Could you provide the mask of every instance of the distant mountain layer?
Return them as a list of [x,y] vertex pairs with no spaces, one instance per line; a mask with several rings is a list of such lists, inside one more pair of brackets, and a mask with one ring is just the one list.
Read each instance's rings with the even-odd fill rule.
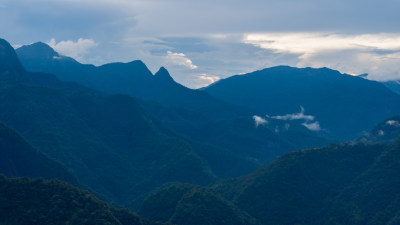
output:
[[59,179],[74,184],[78,184],[78,182],[73,174],[62,165],[46,156],[33,147],[17,133],[13,130],[2,123],[0,123],[0,174],[3,174],[9,177],[41,177],[49,179]]
[[378,124],[369,132],[367,134],[360,138],[360,141],[367,142],[384,142],[388,143],[392,142],[396,140],[400,137],[400,116],[395,116],[385,120]]
[[[154,101],[162,104],[163,106],[153,102],[142,102],[142,106],[154,116],[165,124],[172,130],[181,136],[188,139],[199,154],[206,158],[218,177],[227,177],[243,175],[249,172],[257,166],[275,159],[284,153],[290,150],[308,147],[321,146],[330,142],[329,137],[323,136],[316,132],[312,132],[305,127],[286,124],[272,124],[262,127],[256,127],[252,117],[255,112],[218,100],[201,90],[191,90],[175,82],[165,68],[161,68],[154,76],[141,61],[135,61],[128,63],[111,63],[98,67],[82,64],[71,58],[60,55],[47,45],[41,42],[19,48],[16,51],[24,66],[30,71],[55,73],[60,79],[67,81],[74,81],[92,88],[110,93],[127,94],[141,99]],[[226,158],[225,163],[218,162],[221,157]]]
[[91,225],[95,224],[102,225],[149,225],[156,224],[142,219],[137,215],[126,210],[114,208],[101,201],[89,193],[81,190],[69,184],[53,180],[18,178],[11,179],[0,175],[0,224],[9,225],[48,224],[72,224]]
[[[177,184],[159,190],[148,197],[143,203],[140,214],[146,217],[161,221],[173,221],[180,225],[190,225],[195,218],[204,218],[208,221],[215,221],[209,224],[223,224],[227,221],[232,224],[242,224],[243,217],[262,224],[290,225],[295,224],[372,224],[386,224],[390,225],[399,224],[400,220],[400,164],[400,140],[392,144],[340,144],[318,149],[313,149],[291,152],[281,157],[277,160],[247,176],[226,180],[208,188],[194,188],[189,185],[181,185]],[[164,213],[157,215],[157,210]],[[180,220],[174,220],[174,218],[185,218]],[[227,202],[223,206],[220,202]],[[202,196],[197,198],[192,196]]]
[[85,86],[101,91],[113,94],[127,94],[141,99],[155,101],[166,106],[182,107],[191,110],[195,110],[203,113],[209,116],[226,117],[244,115],[249,112],[237,106],[232,105],[216,99],[202,91],[189,89],[175,82],[165,68],[161,68],[154,76],[149,70],[143,62],[138,60],[127,63],[112,63],[103,65],[98,67],[91,65],[82,64],[69,57],[63,56],[56,52],[46,44],[40,42],[33,44],[20,47],[16,51],[23,65],[28,71],[37,72],[42,72],[54,74],[61,80],[77,82]]
[[173,133],[143,109],[137,101],[131,97],[120,95],[109,96],[74,84],[62,82],[52,75],[40,73],[29,73],[24,70],[11,46],[6,41],[0,40],[0,81],[0,119],[17,131],[31,143],[50,157],[60,162],[70,169],[78,178],[81,183],[88,186],[103,197],[119,205],[123,205],[133,208],[137,207],[146,194],[150,191],[166,182],[176,181],[206,184],[215,181],[217,177],[209,166],[206,159],[200,157],[189,143]]
[[[215,97],[231,103],[254,109],[262,115],[267,114],[272,117],[287,121],[302,117],[310,129],[319,130],[326,133],[331,138],[345,140],[351,140],[360,136],[371,129],[374,125],[386,118],[396,115],[400,113],[400,96],[392,92],[380,83],[353,76],[342,74],[336,71],[325,68],[319,69],[306,68],[302,69],[283,66],[279,66],[247,74],[230,77],[211,85],[204,90]],[[302,106],[305,110],[303,115],[297,113]],[[304,117],[305,114],[312,117]]]

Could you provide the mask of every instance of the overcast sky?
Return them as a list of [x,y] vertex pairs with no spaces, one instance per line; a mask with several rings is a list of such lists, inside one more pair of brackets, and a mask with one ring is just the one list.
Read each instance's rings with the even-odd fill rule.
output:
[[0,0],[0,37],[6,39],[15,47],[40,41],[48,43],[60,53],[73,57],[81,62],[99,65],[110,62],[120,61],[127,62],[138,59],[143,60],[154,74],[162,65],[168,69],[175,80],[191,88],[200,87],[232,75],[245,73],[264,68],[279,65],[287,65],[301,67],[329,67],[345,73],[356,74],[369,73],[369,79],[379,80],[400,79],[400,0],[338,0],[334,1],[318,0],[206,0],[200,1],[166,0]]

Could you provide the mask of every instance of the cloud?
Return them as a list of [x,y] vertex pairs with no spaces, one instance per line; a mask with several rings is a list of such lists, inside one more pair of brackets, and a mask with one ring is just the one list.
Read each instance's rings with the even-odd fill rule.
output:
[[65,41],[61,41],[57,43],[55,39],[53,37],[48,43],[50,47],[51,47],[61,54],[67,56],[69,56],[81,61],[83,56],[87,53],[89,49],[97,46],[99,44],[95,42],[95,41],[91,39],[87,39],[79,38],[76,42],[69,40]]
[[276,116],[272,116],[271,118],[281,120],[301,120],[312,121],[316,118],[314,116],[310,115],[305,115],[304,113],[305,111],[303,107],[301,106],[300,105],[301,111],[298,113],[292,114],[288,114],[281,116],[280,115]]
[[[267,117],[274,119],[287,121],[294,120],[301,120],[306,121],[301,124],[302,125],[312,131],[320,131],[321,129],[320,125],[318,121],[314,121],[315,119],[316,118],[312,115],[307,115],[305,114],[305,110],[301,105],[300,108],[301,109],[299,113],[289,114],[288,114],[281,116],[282,115],[274,116],[268,116],[267,114]],[[290,126],[290,124],[286,123],[285,126],[286,130],[288,130]]]
[[386,123],[386,124],[391,126],[400,127],[400,125],[399,121],[393,120],[388,120]]
[[328,34],[318,33],[282,33],[248,34],[244,36],[243,41],[245,43],[251,44],[262,48],[271,49],[278,53],[283,53],[299,54],[304,57],[309,54],[314,54],[326,51],[336,51],[353,49],[366,50],[400,50],[400,34],[394,33],[351,35]]
[[320,131],[321,129],[320,125],[318,121],[312,123],[306,122],[302,123],[302,125],[306,127],[308,129],[312,131]]
[[221,77],[205,74],[207,73],[202,73],[197,76],[195,88],[199,88],[207,86],[221,79],[219,78]]
[[177,65],[184,66],[190,69],[196,69],[199,67],[195,65],[194,65],[192,61],[193,60],[188,59],[184,53],[176,53],[169,51],[167,51],[167,53],[166,58],[167,62]]
[[369,73],[368,79],[383,81],[385,80],[400,79],[400,33],[385,33],[369,34],[347,35],[331,33],[305,32],[300,32],[296,33],[253,33],[244,35],[242,42],[261,48],[270,50],[277,54],[287,54],[297,56],[298,62],[292,66],[305,67],[328,67],[349,74],[356,74]]
[[265,125],[268,124],[268,121],[265,119],[256,115],[255,116],[254,114],[253,119],[255,123],[256,128],[257,127],[261,125]]

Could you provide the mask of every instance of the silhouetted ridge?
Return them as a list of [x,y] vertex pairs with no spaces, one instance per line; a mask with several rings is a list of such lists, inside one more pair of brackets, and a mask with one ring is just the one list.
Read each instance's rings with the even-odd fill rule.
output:
[[155,77],[159,80],[164,81],[168,81],[175,82],[167,70],[163,67],[161,67],[157,73],[156,72]]
[[55,180],[32,179],[24,178],[7,178],[0,174],[0,224],[9,225],[48,224],[71,224],[90,225],[94,224],[101,225],[147,225],[160,224],[141,219],[138,215],[127,210],[115,208],[100,200],[88,192],[79,189],[69,184]]
[[13,47],[6,41],[4,39],[0,39],[0,81],[18,81],[28,79],[25,75],[25,72],[15,52]]
[[61,56],[48,45],[42,42],[36,42],[36,43],[29,45],[25,45],[21,47],[18,49],[19,53],[17,53],[22,55],[26,58],[36,59],[40,58],[41,59],[51,59],[56,58]]

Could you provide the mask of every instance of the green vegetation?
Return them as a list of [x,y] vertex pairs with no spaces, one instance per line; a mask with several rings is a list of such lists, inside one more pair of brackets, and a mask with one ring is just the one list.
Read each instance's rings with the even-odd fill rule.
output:
[[213,191],[209,188],[197,186],[189,184],[171,184],[150,195],[144,202],[141,208],[140,215],[146,218],[156,221],[169,222],[180,225],[212,225],[216,224],[221,225],[250,225],[261,224],[246,213],[242,211]]
[[379,144],[358,144],[354,143],[335,145],[323,148],[297,151],[286,154],[275,161],[249,175],[220,182],[210,187],[200,187],[184,184],[174,184],[159,190],[150,195],[143,203],[140,214],[148,218],[161,221],[169,221],[179,224],[196,224],[196,221],[203,221],[198,224],[224,224],[216,221],[227,221],[231,224],[252,224],[248,221],[258,221],[262,224],[290,225],[295,224],[360,224],[398,224],[400,209],[400,140],[391,145]]
[[142,219],[135,214],[125,210],[113,208],[95,197],[88,192],[79,190],[79,189],[69,184],[54,180],[33,179],[25,178],[7,178],[0,175],[0,224],[11,225],[22,225],[33,224],[37,225],[60,224],[66,225],[70,224],[91,225],[150,225],[155,224]]
[[77,180],[71,172],[65,167],[59,163],[49,158],[34,148],[18,134],[13,130],[0,122],[0,173],[10,177],[21,177],[25,176],[32,177],[41,177],[49,179],[59,179],[74,184],[78,184]]

